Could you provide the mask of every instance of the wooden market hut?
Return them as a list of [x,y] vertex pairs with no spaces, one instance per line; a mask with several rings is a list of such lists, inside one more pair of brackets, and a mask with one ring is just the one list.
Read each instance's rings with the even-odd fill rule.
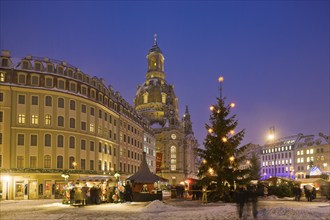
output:
[[168,182],[168,180],[159,176],[156,175],[151,172],[146,161],[146,154],[147,153],[143,152],[143,157],[138,171],[134,174],[126,179],[132,183],[133,199],[133,201],[145,201],[162,200],[162,193],[160,189],[155,189],[155,183],[162,182]]

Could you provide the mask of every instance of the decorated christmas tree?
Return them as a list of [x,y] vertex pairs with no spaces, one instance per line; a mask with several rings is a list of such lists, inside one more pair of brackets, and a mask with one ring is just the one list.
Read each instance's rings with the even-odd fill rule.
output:
[[[244,130],[237,132],[235,132],[238,122],[236,119],[236,115],[231,115],[230,111],[236,105],[233,103],[226,105],[225,102],[225,98],[222,98],[222,88],[220,83],[220,98],[216,98],[218,103],[210,106],[211,113],[209,123],[205,125],[208,132],[204,142],[204,149],[199,149],[198,151],[202,161],[200,166],[198,175],[202,180],[202,184],[207,185],[213,184],[213,191],[217,195],[214,197],[225,201],[229,190],[233,188],[235,185],[244,184],[248,181],[248,174],[249,170],[245,169],[240,169],[239,165],[244,159],[241,153],[244,151],[244,147],[238,148],[244,136]],[[219,80],[221,84],[223,79],[221,76]]]

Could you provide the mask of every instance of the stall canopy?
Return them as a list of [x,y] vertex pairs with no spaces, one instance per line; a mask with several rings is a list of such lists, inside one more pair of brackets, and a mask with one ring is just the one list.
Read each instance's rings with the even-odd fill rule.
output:
[[112,179],[110,177],[106,176],[83,176],[85,177],[80,177],[79,176],[78,181],[82,181],[89,182],[87,181],[94,182],[108,181],[112,181]]
[[126,179],[128,180],[135,183],[152,183],[160,181],[161,182],[168,182],[168,179],[163,178],[151,173],[146,161],[146,154],[147,153],[143,152],[143,157],[140,166],[139,170],[136,173]]

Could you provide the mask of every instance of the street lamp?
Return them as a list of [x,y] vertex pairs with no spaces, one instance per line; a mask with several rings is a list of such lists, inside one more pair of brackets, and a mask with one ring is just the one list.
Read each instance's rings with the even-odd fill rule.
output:
[[275,138],[275,126],[271,126],[273,127],[270,127],[268,135],[268,139],[271,141],[273,141]]

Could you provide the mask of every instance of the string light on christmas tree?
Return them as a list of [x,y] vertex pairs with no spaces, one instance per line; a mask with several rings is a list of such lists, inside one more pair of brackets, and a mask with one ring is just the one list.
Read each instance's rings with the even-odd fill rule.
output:
[[213,129],[211,128],[209,128],[208,131],[210,134],[213,133]]
[[235,103],[232,102],[230,105],[230,107],[234,108],[235,107]]
[[226,137],[223,137],[222,140],[225,144],[228,140]]
[[213,111],[214,110],[214,106],[210,106],[210,110]]
[[206,164],[207,162],[204,158],[202,161],[203,164]]
[[236,133],[235,132],[234,130],[230,130],[230,132],[228,132],[232,135]]

